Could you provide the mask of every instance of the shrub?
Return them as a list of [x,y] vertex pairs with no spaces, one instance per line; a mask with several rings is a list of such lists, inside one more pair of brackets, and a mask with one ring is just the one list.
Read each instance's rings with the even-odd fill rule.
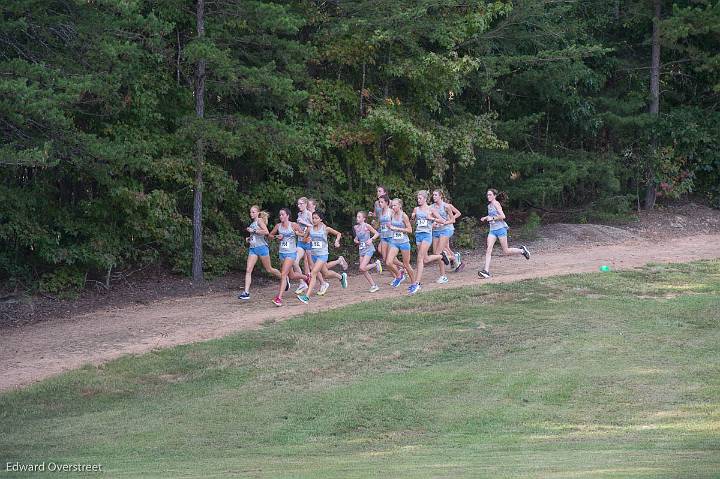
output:
[[476,244],[476,238],[480,231],[479,221],[474,217],[466,216],[461,218],[459,222],[455,224],[454,244],[456,247],[463,248],[474,249]]
[[538,231],[541,224],[541,218],[537,213],[533,211],[528,216],[525,223],[520,227],[517,236],[516,234],[517,239],[530,240],[537,239],[538,235]]

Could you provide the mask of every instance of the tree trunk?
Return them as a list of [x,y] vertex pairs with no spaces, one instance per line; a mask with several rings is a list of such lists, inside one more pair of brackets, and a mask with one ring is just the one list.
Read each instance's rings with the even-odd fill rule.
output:
[[[203,183],[203,172],[205,157],[204,141],[201,133],[196,140],[196,172],[194,188],[193,211],[193,244],[192,277],[194,287],[200,287],[204,284],[203,267],[202,228],[202,205]],[[195,75],[195,89],[196,115],[198,119],[204,119],[205,72],[206,64],[205,59],[198,59]],[[197,8],[196,13],[198,38],[203,38],[205,34],[204,21],[204,0],[197,0]]]
[[[650,81],[650,100],[649,111],[650,115],[656,118],[659,114],[660,92],[660,30],[661,8],[661,0],[653,0],[654,10],[652,42],[651,76]],[[645,209],[653,209],[656,201],[657,187],[655,177],[655,169],[652,164],[648,173],[648,183],[645,198]],[[653,154],[654,156],[658,146],[657,137],[653,137],[652,144]]]
[[366,64],[367,63],[363,62],[362,71],[362,79],[360,92],[359,105],[359,116],[361,120],[364,115],[364,94],[366,78]]

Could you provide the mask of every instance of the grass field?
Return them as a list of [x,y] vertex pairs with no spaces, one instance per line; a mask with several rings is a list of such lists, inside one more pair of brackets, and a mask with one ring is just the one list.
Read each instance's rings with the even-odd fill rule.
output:
[[579,275],[444,291],[364,304],[316,315],[301,317],[219,340],[120,359],[97,368],[91,366],[0,397],[0,466],[4,472],[6,462],[102,463],[106,477],[414,477],[720,477],[720,260],[683,265],[649,266],[640,271]]

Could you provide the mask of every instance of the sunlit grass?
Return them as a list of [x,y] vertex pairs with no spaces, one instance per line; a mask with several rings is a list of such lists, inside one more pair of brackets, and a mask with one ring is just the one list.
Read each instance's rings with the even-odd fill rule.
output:
[[0,396],[0,461],[103,463],[103,477],[369,477],[716,477],[720,467],[720,261],[681,265],[651,265],[639,271],[577,275],[499,285],[480,284],[474,287],[369,303],[297,318],[218,340],[119,359],[97,368],[89,366],[20,391]]

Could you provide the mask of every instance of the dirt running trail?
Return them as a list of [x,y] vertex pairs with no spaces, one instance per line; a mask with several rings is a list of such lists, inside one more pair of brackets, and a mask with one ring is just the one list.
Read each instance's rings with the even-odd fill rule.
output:
[[[279,321],[307,312],[321,311],[364,301],[403,296],[407,292],[407,282],[396,290],[387,285],[391,277],[385,273],[377,280],[382,290],[373,294],[367,292],[368,285],[362,276],[351,276],[349,289],[343,291],[335,280],[325,297],[313,297],[310,305],[302,305],[290,291],[285,295],[285,306],[277,308],[270,301],[276,290],[276,285],[253,289],[251,302],[243,303],[229,292],[158,301],[154,303],[94,312],[76,316],[66,320],[53,320],[0,331],[0,391],[15,389],[88,363],[99,364],[127,354],[139,354],[155,349],[221,337],[237,331],[260,327],[265,321]],[[483,255],[469,257],[464,273],[449,274],[450,284],[436,285],[437,267],[432,265],[426,269],[423,294],[428,291],[478,284],[504,282],[572,273],[597,271],[599,265],[606,264],[617,270],[634,268],[650,263],[686,262],[720,257],[720,251],[712,246],[720,243],[720,233],[660,240],[636,238],[618,244],[586,247],[576,246],[556,251],[534,254],[529,262],[521,257],[506,258],[498,255],[493,258],[493,280],[480,280],[476,273]]]

